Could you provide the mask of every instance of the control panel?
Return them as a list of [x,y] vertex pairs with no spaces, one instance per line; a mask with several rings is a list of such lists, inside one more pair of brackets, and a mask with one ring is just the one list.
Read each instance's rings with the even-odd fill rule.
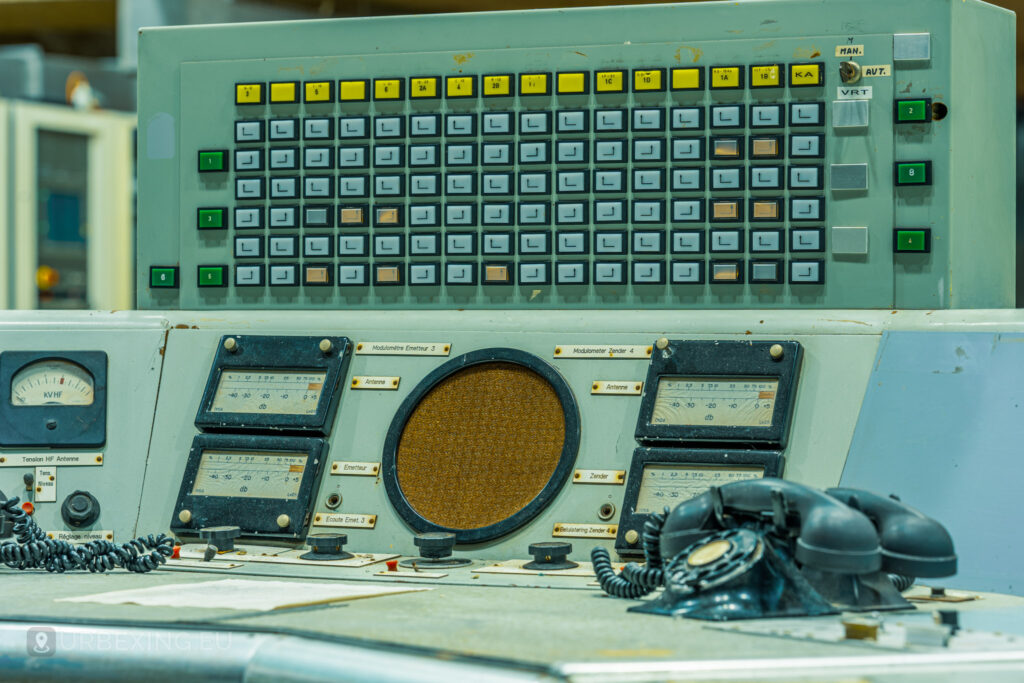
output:
[[[851,24],[829,3],[772,2],[759,13],[729,13],[715,4],[386,19],[279,25],[144,30],[140,42],[140,221],[138,295],[141,308],[948,308],[1012,306],[1011,211],[999,198],[1013,192],[1013,160],[997,152],[1013,137],[1013,83],[1004,65],[1013,59],[1012,28],[998,12],[977,3],[950,3],[942,14],[916,3],[868,3]],[[950,38],[966,20],[985,37],[985,50]],[[416,37],[383,50],[397,33]]]

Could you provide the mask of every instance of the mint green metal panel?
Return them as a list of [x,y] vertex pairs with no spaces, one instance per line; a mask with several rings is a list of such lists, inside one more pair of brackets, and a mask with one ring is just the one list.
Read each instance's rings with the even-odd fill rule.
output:
[[[140,42],[140,218],[138,291],[140,308],[323,308],[933,308],[1012,305],[1013,180],[1013,14],[976,2],[916,2],[812,3],[772,1],[387,18],[144,30]],[[235,119],[361,113],[461,112],[467,105],[445,99],[395,103],[234,106],[235,82],[463,75],[657,67],[779,64],[823,62],[825,88],[586,96],[471,101],[471,111],[693,105],[736,102],[825,101],[825,145],[825,220],[825,253],[806,256],[825,259],[824,285],[533,285],[453,289],[448,287],[196,287],[196,267],[208,264],[233,265],[233,229],[197,232],[195,213],[198,206],[234,207],[233,172],[216,181],[195,172],[198,149],[233,149],[232,129]],[[845,133],[831,126],[839,89],[837,45],[864,45],[860,65],[891,65],[893,75],[863,79],[854,87],[871,86],[870,127]],[[931,124],[893,126],[894,98],[927,97],[949,106],[949,117]],[[893,64],[893,33],[930,32],[931,60],[924,65]],[[893,188],[893,161],[932,160],[934,181],[929,188]],[[833,191],[828,168],[833,163],[868,163],[867,191]],[[893,227],[931,228],[931,254],[893,254]],[[850,256],[833,252],[831,228],[854,226],[868,228],[868,253]],[[182,284],[178,290],[150,290],[149,266],[180,265]],[[704,197],[751,197],[748,191],[706,193]],[[339,229],[297,229],[292,234],[338,234]],[[443,257],[406,257],[411,262],[444,262]],[[336,264],[360,260],[333,257],[315,261]],[[657,227],[670,231],[691,226],[666,222]],[[664,263],[687,256],[667,254],[654,257]],[[756,224],[748,221],[741,228],[747,236]],[[659,198],[684,197],[666,190]],[[795,253],[767,258],[801,258]],[[789,228],[788,221],[766,227]],[[713,224],[696,224],[707,233]]]

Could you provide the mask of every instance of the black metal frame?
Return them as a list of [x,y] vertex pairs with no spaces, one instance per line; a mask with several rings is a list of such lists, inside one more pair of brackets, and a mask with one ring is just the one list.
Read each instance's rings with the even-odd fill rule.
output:
[[[621,555],[638,555],[643,553],[642,541],[630,545],[625,539],[628,531],[635,531],[642,537],[645,523],[650,519],[652,513],[639,513],[635,511],[642,482],[642,475],[645,467],[651,464],[685,466],[713,466],[722,468],[755,466],[764,468],[764,477],[782,477],[785,459],[782,452],[777,450],[765,451],[725,449],[653,448],[639,447],[634,452],[626,484],[615,544],[616,551]],[[678,503],[686,502],[680,499]]]
[[[226,335],[220,340],[195,421],[197,428],[206,431],[245,430],[260,432],[294,432],[327,435],[330,431],[341,394],[341,381],[345,376],[350,358],[351,344],[348,337]],[[224,369],[235,370],[268,370],[325,371],[326,375],[316,413],[312,415],[297,415],[258,413],[215,413],[211,411],[213,400]],[[332,347],[328,354],[320,350],[319,343],[325,338],[331,341]],[[228,351],[223,343],[230,338],[236,342],[235,351]]]
[[[98,447],[106,443],[107,353],[100,351],[6,351],[0,354],[0,446]],[[47,405],[35,406],[15,406],[12,400],[12,380],[20,370],[31,364],[47,360],[58,360],[72,363],[84,369],[93,379],[94,400],[90,406]]]
[[[383,451],[381,472],[388,498],[402,519],[417,532],[441,531],[455,533],[457,543],[478,543],[498,538],[524,525],[538,515],[554,498],[569,478],[576,459],[580,441],[580,420],[578,407],[570,386],[553,367],[538,357],[520,350],[508,348],[489,348],[470,352],[446,362],[427,375],[404,400],[395,415],[388,430]],[[437,385],[450,376],[468,367],[491,362],[506,362],[524,367],[540,375],[552,386],[561,404],[565,421],[565,439],[559,461],[552,476],[538,495],[523,508],[506,519],[491,525],[474,529],[458,529],[443,527],[424,518],[410,505],[399,485],[397,467],[397,451],[403,431],[411,415],[422,399]]]
[[[653,445],[696,443],[741,443],[750,447],[754,444],[764,444],[780,448],[785,446],[789,431],[802,355],[801,345],[794,341],[692,341],[672,340],[665,349],[656,349],[650,363],[641,401],[635,436],[638,443]],[[709,377],[748,377],[778,380],[772,424],[766,427],[709,426],[703,425],[654,425],[650,423],[661,376]],[[782,346],[783,354],[777,361],[771,357],[770,348],[776,344]]]
[[[299,540],[304,537],[312,510],[313,501],[323,473],[327,450],[326,440],[313,437],[290,437],[259,435],[199,434],[194,437],[170,524],[171,531],[179,535],[197,535],[200,529],[209,526],[232,525],[240,527],[242,537],[261,537]],[[296,500],[193,495],[191,492],[203,453],[208,450],[249,451],[277,451],[283,454],[305,454],[308,458]],[[289,516],[289,525],[283,528],[276,522],[281,513]],[[190,510],[191,520],[184,524],[178,516],[182,510]]]

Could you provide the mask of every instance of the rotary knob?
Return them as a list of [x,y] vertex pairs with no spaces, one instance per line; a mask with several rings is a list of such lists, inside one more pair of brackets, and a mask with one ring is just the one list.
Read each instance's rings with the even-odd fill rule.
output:
[[420,549],[421,557],[412,559],[401,560],[400,565],[404,567],[419,567],[442,568],[457,567],[472,564],[469,559],[452,557],[456,539],[455,534],[450,532],[428,532],[419,534],[414,537],[414,544]]
[[241,534],[239,526],[216,526],[201,528],[199,534],[201,540],[205,541],[208,545],[216,548],[218,552],[229,552],[234,550],[234,539],[238,538]]
[[76,490],[63,501],[61,508],[61,516],[67,525],[75,528],[90,525],[98,519],[100,512],[100,505],[97,499],[87,491]]
[[567,542],[541,542],[531,544],[528,548],[529,553],[533,556],[534,560],[524,565],[523,569],[551,571],[570,569],[580,566],[576,563],[568,560],[567,556],[572,552],[572,545]]
[[429,559],[439,559],[451,556],[454,548],[456,538],[454,533],[446,532],[430,532],[417,535],[414,539],[414,544],[420,549],[421,557]]
[[347,535],[340,533],[325,533],[308,536],[306,540],[310,548],[310,552],[301,555],[300,559],[315,561],[339,560],[354,557],[351,553],[344,551],[343,547],[347,540]]

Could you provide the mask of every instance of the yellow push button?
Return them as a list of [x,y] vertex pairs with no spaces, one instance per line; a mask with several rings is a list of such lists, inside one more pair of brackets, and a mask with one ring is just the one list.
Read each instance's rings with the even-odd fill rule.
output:
[[765,65],[751,66],[750,83],[750,88],[778,87],[782,85],[781,78],[781,69],[779,65],[776,64],[772,65]]
[[304,94],[306,102],[331,102],[331,82],[306,82],[304,85]]
[[339,100],[344,102],[349,101],[366,101],[368,98],[368,89],[366,80],[344,80],[339,82]]
[[325,285],[330,283],[330,271],[328,267],[324,266],[307,266],[305,269],[305,275],[304,280],[306,285]]
[[473,76],[466,76],[462,77],[446,77],[446,96],[449,98],[471,97],[475,95],[474,80]]
[[297,82],[276,82],[270,84],[270,99],[271,103],[293,103],[297,101],[298,97]]
[[437,98],[439,95],[439,78],[435,77],[415,77],[410,79],[410,98]]
[[638,69],[633,71],[633,88],[634,92],[654,91],[660,91],[664,90],[664,78],[663,80],[664,69],[650,69],[642,70]]
[[751,212],[753,219],[762,220],[777,220],[780,216],[780,209],[779,200],[775,199],[759,199],[753,201]]
[[342,207],[340,210],[340,223],[344,225],[363,225],[365,221],[364,208],[360,207]]
[[751,156],[755,158],[775,158],[779,157],[780,150],[779,139],[773,136],[771,137],[755,137],[751,139]]
[[740,212],[738,200],[718,200],[712,202],[712,220],[735,220],[739,219]]
[[549,75],[545,73],[537,73],[533,74],[520,74],[520,95],[550,95],[550,90]]
[[489,265],[484,266],[484,282],[490,284],[506,284],[510,282],[510,268],[506,265]]
[[720,283],[734,283],[741,282],[741,270],[739,262],[731,261],[725,261],[723,262],[712,262],[712,281]]
[[712,156],[715,158],[740,158],[741,154],[741,148],[739,138],[713,138],[712,149]]
[[599,93],[620,93],[625,91],[625,71],[600,71],[595,73],[595,90]]
[[574,72],[570,73],[557,73],[557,90],[558,94],[583,94],[587,92],[587,74],[583,72]]
[[402,79],[374,79],[374,100],[397,100],[402,98]]
[[790,64],[790,87],[810,87],[823,85],[823,72],[820,63],[811,63],[807,64]]
[[391,285],[400,284],[402,272],[400,266],[394,265],[377,265],[375,268],[375,284],[382,285]]
[[376,208],[376,224],[380,226],[393,225],[400,225],[400,214],[398,209],[393,207],[387,207],[385,208]]
[[692,67],[688,68],[676,68],[671,70],[671,88],[676,91],[683,90],[698,90],[703,88],[703,68],[697,67]]
[[236,91],[235,104],[264,104],[262,84],[258,83],[241,83],[236,85]]
[[511,89],[512,75],[490,75],[483,77],[483,92],[484,96],[510,96],[512,93]]
[[742,87],[742,69],[738,66],[725,66],[723,67],[713,67],[711,70],[711,89],[736,89]]

